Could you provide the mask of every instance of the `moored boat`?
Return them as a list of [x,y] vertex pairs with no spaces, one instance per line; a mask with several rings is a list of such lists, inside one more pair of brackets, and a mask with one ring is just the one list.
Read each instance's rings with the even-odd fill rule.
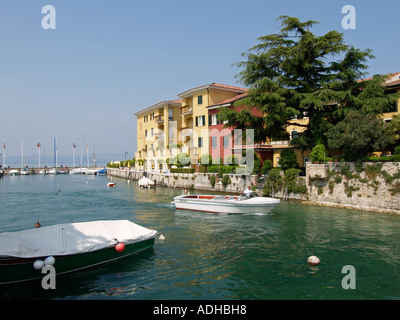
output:
[[134,254],[152,247],[157,234],[156,230],[151,230],[126,220],[106,220],[86,222],[63,224],[22,231],[0,233],[0,284],[11,283],[42,278],[41,268],[48,262],[54,266],[57,276],[63,274],[94,266]]
[[146,177],[142,177],[139,181],[138,179],[138,183],[141,188],[153,187],[155,186],[155,182],[150,179]]
[[78,167],[80,168],[75,168],[71,170],[70,170],[69,174],[85,174],[85,173],[87,169],[88,168],[84,168]]
[[236,196],[226,195],[182,195],[174,198],[175,209],[199,211],[214,213],[239,214],[254,213],[269,213],[274,207],[280,203],[279,199],[264,197],[257,197],[255,193],[247,195]]

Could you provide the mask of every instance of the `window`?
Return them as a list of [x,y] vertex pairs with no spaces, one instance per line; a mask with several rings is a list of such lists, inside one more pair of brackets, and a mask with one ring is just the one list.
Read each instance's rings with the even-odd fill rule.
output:
[[150,116],[150,120],[154,120],[154,113],[151,113]]
[[154,132],[152,127],[151,129],[151,136],[153,137]]
[[224,148],[229,147],[229,141],[230,135],[225,135],[227,136],[223,136],[223,146]]
[[292,139],[296,139],[298,136],[298,132],[296,130],[292,130],[294,131],[291,131],[291,135]]
[[198,105],[202,104],[203,102],[203,100],[202,95],[200,95],[196,98],[198,98]]
[[217,137],[213,136],[215,137],[211,137],[211,141],[212,147],[213,149],[217,148]]
[[218,119],[217,114],[213,114],[212,116],[211,114],[211,125],[217,125],[218,123]]
[[198,139],[198,147],[203,147],[203,139],[204,138],[200,137]]
[[201,115],[203,116],[197,116],[196,119],[196,127],[205,126],[205,115]]
[[148,115],[147,115],[145,116],[144,117],[144,122],[148,122]]
[[147,137],[147,128],[145,131],[145,137]]

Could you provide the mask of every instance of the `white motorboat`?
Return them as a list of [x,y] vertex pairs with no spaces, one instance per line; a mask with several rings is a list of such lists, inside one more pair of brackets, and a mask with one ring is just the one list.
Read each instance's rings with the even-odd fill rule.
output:
[[86,168],[77,168],[70,170],[69,174],[85,174],[88,169]]
[[16,176],[14,175],[19,175],[19,171],[14,169],[13,169],[9,171],[9,175]]
[[138,183],[141,188],[143,187],[147,188],[148,187],[153,187],[155,186],[155,182],[150,179],[146,177],[142,177],[138,182]]
[[280,203],[279,199],[264,197],[257,197],[255,193],[250,193],[252,194],[238,196],[224,195],[182,195],[174,198],[175,209],[199,211],[214,213],[239,214],[254,213],[269,213],[274,207]]
[[26,169],[28,168],[24,168],[20,170],[19,174],[22,175],[30,175],[31,174],[30,170]]
[[55,168],[53,168],[49,170],[48,169],[47,174],[58,174],[61,172]]

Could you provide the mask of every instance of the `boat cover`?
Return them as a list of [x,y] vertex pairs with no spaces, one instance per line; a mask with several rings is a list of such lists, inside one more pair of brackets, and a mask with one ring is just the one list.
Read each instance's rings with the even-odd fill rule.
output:
[[150,179],[146,178],[147,177],[142,177],[138,182],[139,186],[155,185],[154,184],[156,183]]
[[138,242],[153,238],[157,235],[157,231],[151,230],[126,220],[105,220],[103,221],[98,221],[75,223],[61,224],[22,231],[0,233],[0,257],[15,257],[26,258],[76,254],[99,250],[108,247],[115,245],[118,241],[127,244]]

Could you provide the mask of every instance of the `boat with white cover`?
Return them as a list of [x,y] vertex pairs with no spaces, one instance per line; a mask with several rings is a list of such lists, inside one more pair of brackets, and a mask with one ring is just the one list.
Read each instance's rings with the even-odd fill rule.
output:
[[155,182],[150,179],[146,177],[142,177],[139,181],[138,179],[138,183],[140,187],[145,187],[145,188],[149,187],[153,187],[155,186]]
[[267,197],[258,197],[255,192],[245,195],[236,196],[228,195],[183,195],[175,197],[173,202],[176,209],[187,210],[200,211],[214,213],[239,214],[254,213],[269,213],[274,207],[280,203],[279,199]]
[[0,233],[0,284],[19,282],[43,277],[41,270],[44,265],[54,265],[57,275],[68,273],[97,265],[121,258],[153,247],[157,231],[149,229],[126,220],[103,220],[97,221],[61,224],[20,231]]

